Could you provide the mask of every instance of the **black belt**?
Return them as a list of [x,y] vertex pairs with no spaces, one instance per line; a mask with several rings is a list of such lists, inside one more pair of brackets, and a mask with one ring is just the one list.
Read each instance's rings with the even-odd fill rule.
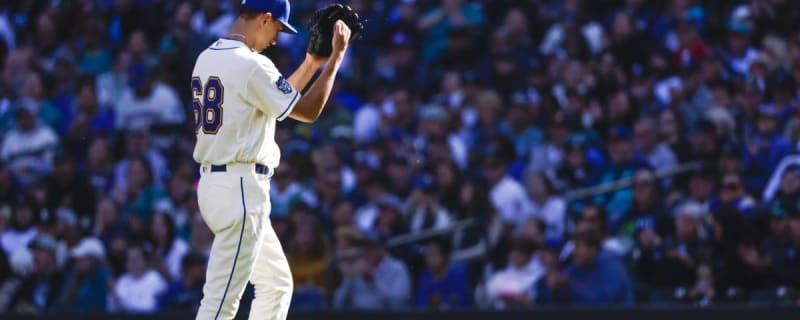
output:
[[[267,166],[260,164],[255,164],[255,172],[258,174],[268,175],[270,172],[270,168]],[[210,167],[210,171],[213,172],[226,172],[227,170],[227,165],[211,165]]]

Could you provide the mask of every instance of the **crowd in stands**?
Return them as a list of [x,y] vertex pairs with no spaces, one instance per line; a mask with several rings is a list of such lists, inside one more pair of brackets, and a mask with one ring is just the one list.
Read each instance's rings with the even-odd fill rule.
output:
[[[275,135],[283,156],[271,182],[271,221],[286,253],[295,280],[292,309],[510,309],[546,306],[594,306],[756,304],[800,305],[800,5],[793,0],[708,1],[695,0],[346,0],[366,20],[364,34],[352,43],[328,105],[317,123],[281,122]],[[198,213],[190,83],[195,56],[225,33],[237,17],[238,0],[13,0],[0,3],[0,313],[127,312],[191,311],[199,305],[212,235]],[[304,57],[308,35],[302,29],[299,35],[280,34],[277,46],[265,51],[284,73],[290,73]],[[291,21],[300,27],[327,1],[294,0]],[[400,236],[460,226],[416,242],[397,242]],[[244,294],[242,313],[253,294],[250,288]]]

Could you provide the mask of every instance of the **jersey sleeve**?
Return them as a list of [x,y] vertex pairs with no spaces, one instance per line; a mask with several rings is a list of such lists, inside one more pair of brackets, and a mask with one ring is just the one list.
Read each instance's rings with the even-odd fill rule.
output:
[[283,120],[290,114],[292,109],[299,100],[300,94],[280,73],[271,61],[262,62],[258,62],[257,66],[250,77],[247,81],[247,91],[246,96],[252,103],[254,107],[274,117],[279,121]]

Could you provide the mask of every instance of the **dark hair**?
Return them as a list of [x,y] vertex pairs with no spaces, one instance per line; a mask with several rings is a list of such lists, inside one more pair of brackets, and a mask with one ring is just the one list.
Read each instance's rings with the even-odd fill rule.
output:
[[509,252],[516,251],[522,252],[527,255],[533,254],[536,249],[536,245],[531,241],[527,239],[520,238],[516,238],[511,241],[509,248]]
[[[154,225],[157,216],[162,216],[164,219],[165,226],[167,234],[166,239],[167,241],[165,245],[167,246],[164,250],[169,250],[171,246],[175,240],[176,236],[176,228],[174,220],[169,214],[163,212],[159,212],[154,215],[150,222],[150,229]],[[155,236],[151,234],[151,240]],[[166,255],[166,252],[162,253]]]
[[442,255],[449,258],[452,252],[453,248],[452,243],[448,237],[439,236],[428,240],[426,243],[429,245],[433,245],[438,248]]
[[139,250],[142,255],[143,261],[147,264],[149,265],[149,263],[152,253],[152,251],[148,245],[138,242],[133,242],[129,243],[125,253],[125,261],[127,264],[127,257],[128,253],[132,250]]
[[323,258],[327,255],[330,250],[329,237],[326,232],[322,227],[318,219],[314,218],[310,220],[310,225],[312,236],[312,242],[309,248],[308,254],[313,258]]
[[12,227],[17,229],[22,228],[18,220],[19,214],[16,212],[22,208],[28,208],[31,212],[31,219],[30,226],[35,226],[39,224],[41,219],[41,206],[35,199],[26,196],[19,201],[12,205],[13,213],[11,216]]
[[185,270],[186,269],[196,266],[205,266],[206,262],[206,258],[202,255],[196,252],[190,252],[181,260],[181,268]]
[[134,162],[141,162],[147,175],[146,182],[147,185],[145,187],[149,185],[154,184],[153,183],[155,179],[154,174],[151,163],[150,162],[147,157],[141,156],[136,156],[131,158],[128,164],[128,169],[133,163]]
[[338,198],[333,201],[333,202],[331,206],[331,210],[334,210],[338,208],[343,205],[348,204],[352,207],[353,211],[357,209],[355,203],[351,200],[347,198]]
[[531,217],[527,219],[534,221],[536,226],[543,235],[547,230],[547,225],[545,222],[545,221],[538,217]]
[[262,13],[252,9],[246,8],[239,8],[239,12],[238,17],[243,19],[244,20],[249,20],[253,19],[257,17]]
[[597,211],[598,215],[598,222],[602,228],[603,231],[606,231],[608,228],[608,214],[604,207],[599,205],[592,204],[588,204],[581,209],[575,216],[576,220],[582,219],[585,211],[591,208]]
[[537,178],[541,180],[548,196],[553,196],[557,191],[554,184],[550,178],[542,171],[538,172],[528,172],[526,175],[526,183],[528,178],[529,179]]
[[602,241],[602,235],[597,230],[589,229],[590,230],[585,230],[574,233],[573,239],[576,244],[580,242],[586,244],[587,246],[599,249],[601,245]]

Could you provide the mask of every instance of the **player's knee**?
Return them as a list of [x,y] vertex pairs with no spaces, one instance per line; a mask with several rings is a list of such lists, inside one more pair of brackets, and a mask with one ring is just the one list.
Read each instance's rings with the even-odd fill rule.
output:
[[293,294],[294,284],[290,273],[276,272],[268,279],[253,279],[253,283],[257,294],[259,293],[276,292],[287,294]]

